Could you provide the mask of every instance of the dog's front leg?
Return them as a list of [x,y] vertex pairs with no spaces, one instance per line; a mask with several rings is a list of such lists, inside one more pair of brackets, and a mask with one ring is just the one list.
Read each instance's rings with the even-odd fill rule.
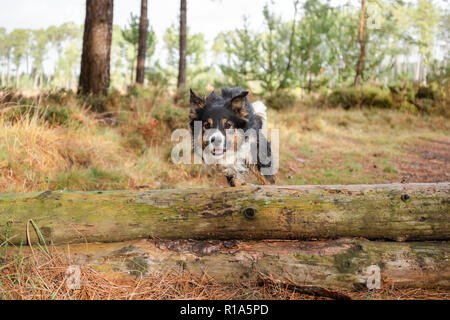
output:
[[231,188],[232,187],[237,187],[246,185],[246,182],[237,178],[234,176],[226,176],[227,181]]

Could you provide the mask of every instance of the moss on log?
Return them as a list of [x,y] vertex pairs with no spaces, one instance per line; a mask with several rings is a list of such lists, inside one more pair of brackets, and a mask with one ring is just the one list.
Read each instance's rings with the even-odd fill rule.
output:
[[[240,188],[223,188],[149,191],[145,192],[122,191],[106,192],[50,192],[27,194],[12,194],[0,195],[0,235],[8,237],[10,243],[17,244],[26,241],[26,224],[31,219],[37,224],[47,240],[55,244],[90,242],[113,242],[153,237],[163,239],[235,239],[248,240],[271,239],[326,239],[344,237],[363,237],[369,239],[387,239],[400,241],[427,240],[445,240],[450,238],[450,183],[424,184],[352,185],[318,186],[255,186]],[[36,241],[36,235],[32,232],[30,241]]]
[[[317,286],[332,289],[336,288],[359,289],[376,288],[377,280],[380,287],[403,288],[409,287],[426,288],[450,288],[450,267],[449,258],[450,248],[447,242],[385,242],[356,239],[340,239],[328,241],[241,241],[231,240],[227,241],[211,240],[206,241],[186,240],[142,240],[119,243],[80,244],[56,247],[56,251],[69,257],[71,264],[90,266],[96,270],[104,272],[107,277],[145,276],[151,272],[164,272],[173,268],[186,270],[197,275],[207,274],[219,283],[234,283],[246,281],[256,281],[261,278],[270,278],[303,286]],[[8,249],[9,254],[15,254],[14,250]],[[28,253],[22,248],[22,254]]]

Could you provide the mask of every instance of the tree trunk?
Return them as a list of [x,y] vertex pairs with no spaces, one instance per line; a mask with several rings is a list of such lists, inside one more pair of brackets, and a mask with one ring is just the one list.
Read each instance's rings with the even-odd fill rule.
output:
[[[270,279],[297,285],[304,290],[321,288],[360,290],[387,288],[450,288],[450,265],[448,261],[450,250],[448,242],[411,242],[405,243],[379,242],[357,239],[345,239],[307,242],[297,241],[202,241],[185,240],[172,241],[156,239],[104,244],[83,244],[55,247],[57,252],[70,258],[70,263],[76,265],[89,266],[115,279],[133,276],[144,276],[153,272],[166,272],[172,269],[183,269],[199,276],[207,275],[219,283],[230,284],[245,281],[262,281]],[[8,255],[17,254],[19,249],[8,248]],[[23,247],[21,255],[29,254],[29,248]]]
[[138,53],[136,73],[136,82],[139,84],[144,84],[145,66],[146,55],[147,45],[147,40],[148,26],[149,24],[147,16],[147,0],[141,0],[141,12],[139,30],[139,38]]
[[282,80],[281,79],[278,89],[282,88],[283,89],[287,87],[287,82],[291,68],[295,35],[296,33],[297,17],[299,0],[295,0],[294,3],[294,18],[292,23],[292,27],[290,37],[289,44],[288,49],[289,47],[288,53],[287,62],[285,70]]
[[18,88],[19,88],[19,79],[20,75],[19,70],[19,66],[17,66],[16,69],[16,82],[15,87]]
[[33,88],[36,89],[38,88],[39,72],[36,72],[34,78],[33,84]]
[[10,85],[10,62],[11,64],[10,59],[10,54],[8,51],[7,56],[7,72],[6,76],[7,80],[7,87],[11,86]]
[[81,68],[79,82],[79,92],[83,94],[101,94],[106,95],[110,82],[110,61],[112,34],[113,18],[113,0],[86,0],[86,13],[83,42],[83,48],[81,62]]
[[422,55],[423,54],[419,53],[419,58],[416,65],[416,72],[415,77],[417,84],[420,84],[421,80],[420,73],[422,61]]
[[360,55],[357,65],[356,72],[356,74],[354,82],[354,86],[357,87],[359,86],[360,80],[362,76],[364,68],[365,54],[366,54],[365,49],[366,44],[365,41],[364,37],[365,19],[365,0],[361,0],[361,11],[360,18],[359,33]]
[[6,74],[4,68],[2,68],[1,77],[1,86],[5,87],[6,85],[6,76],[5,76]]
[[[83,242],[112,242],[154,237],[161,239],[211,239],[228,240],[293,239],[297,240],[326,239],[344,237],[361,237],[373,240],[382,239],[401,241],[450,240],[450,183],[421,184],[302,186],[256,186],[240,188],[222,188],[171,190],[157,190],[145,192],[126,191],[96,192],[50,192],[14,195],[8,194],[0,195],[0,235],[7,234],[11,242],[17,245],[25,241],[27,224],[31,218],[41,230],[47,240],[55,244]],[[32,235],[30,241],[36,241],[36,237]]]
[[180,15],[179,50],[179,67],[177,88],[180,95],[186,87],[186,73],[187,41],[187,5],[186,0],[180,0]]

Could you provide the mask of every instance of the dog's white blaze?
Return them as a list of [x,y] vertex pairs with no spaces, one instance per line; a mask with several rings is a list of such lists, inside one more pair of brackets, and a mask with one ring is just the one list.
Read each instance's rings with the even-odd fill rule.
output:
[[262,127],[263,131],[266,127],[267,119],[267,108],[265,104],[261,101],[257,101],[253,103],[252,104],[255,114],[261,117],[263,122]]
[[[216,129],[209,129],[207,133],[207,138],[206,138],[209,142],[203,153],[203,159],[205,164],[210,165],[220,164],[224,157],[226,153],[220,153],[216,154],[213,152],[219,152],[225,150],[225,145],[226,139],[224,135],[220,131]],[[213,143],[212,140],[218,141],[216,139],[220,139],[221,143],[219,144],[216,142]]]
[[[209,137],[210,144],[211,143],[213,144],[215,149],[224,149],[225,147],[225,136],[223,135],[221,131],[217,130]],[[215,140],[213,139],[220,139],[221,141],[221,143],[217,145],[211,141]]]

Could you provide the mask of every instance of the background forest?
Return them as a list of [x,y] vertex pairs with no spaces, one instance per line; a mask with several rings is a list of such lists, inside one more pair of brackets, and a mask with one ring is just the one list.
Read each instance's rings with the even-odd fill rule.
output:
[[[309,92],[325,88],[345,87],[354,82],[360,51],[358,36],[361,9],[358,2],[346,3],[336,6],[325,0],[292,1],[292,20],[284,21],[275,14],[275,4],[268,2],[264,8],[265,30],[252,30],[248,18],[243,16],[242,25],[234,30],[220,33],[212,43],[208,43],[202,33],[188,34],[187,49],[188,66],[187,71],[188,82],[193,87],[203,89],[208,86],[230,84],[254,87],[260,94],[269,94],[282,89],[303,89]],[[363,83],[376,82],[385,87],[404,81],[415,81],[425,84],[436,81],[441,85],[449,79],[449,39],[450,21],[448,8],[439,7],[430,0],[404,1],[383,1],[367,1],[364,39],[366,46],[366,59],[362,79]],[[6,33],[6,28],[0,28],[0,53],[1,85],[7,87],[44,89],[63,88],[76,89],[79,75],[83,32],[83,27],[70,22],[40,30],[16,29]],[[134,84],[139,34],[139,16],[131,14],[128,26],[114,25],[111,55],[111,87],[122,89]],[[169,87],[175,83],[178,64],[179,32],[177,25],[168,28],[163,36],[162,50],[154,51],[157,39],[150,22],[147,44],[146,83],[156,82]],[[44,69],[44,63],[50,59],[54,62],[52,68]]]
[[[186,127],[188,116],[188,88],[192,87],[201,95],[223,85],[241,85],[252,90],[251,100],[263,99],[269,107],[269,127],[280,129],[280,163],[279,184],[330,183],[374,183],[400,181],[439,181],[448,179],[450,164],[449,140],[450,12],[447,3],[428,0],[401,1],[391,0],[335,1],[319,0],[291,1],[292,18],[286,21],[277,14],[276,2],[262,2],[264,28],[254,29],[248,16],[242,16],[241,25],[218,34],[209,43],[203,33],[190,33],[186,13],[186,0],[180,0],[180,25],[171,25],[161,36],[154,33],[151,21],[146,20],[147,0],[144,15],[130,15],[127,26],[114,25],[111,11],[110,18],[111,54],[105,65],[95,61],[111,81],[90,81],[81,67],[84,27],[70,22],[37,30],[0,28],[0,64],[1,76],[0,109],[0,192],[17,192],[54,189],[87,190],[156,188],[225,185],[225,181],[200,166],[177,166],[170,162],[170,134],[174,129]],[[96,93],[92,89],[93,83],[103,85]],[[218,9],[227,4],[219,1],[215,3]],[[112,6],[112,0],[96,2]],[[145,46],[139,45],[140,34],[145,41]]]

